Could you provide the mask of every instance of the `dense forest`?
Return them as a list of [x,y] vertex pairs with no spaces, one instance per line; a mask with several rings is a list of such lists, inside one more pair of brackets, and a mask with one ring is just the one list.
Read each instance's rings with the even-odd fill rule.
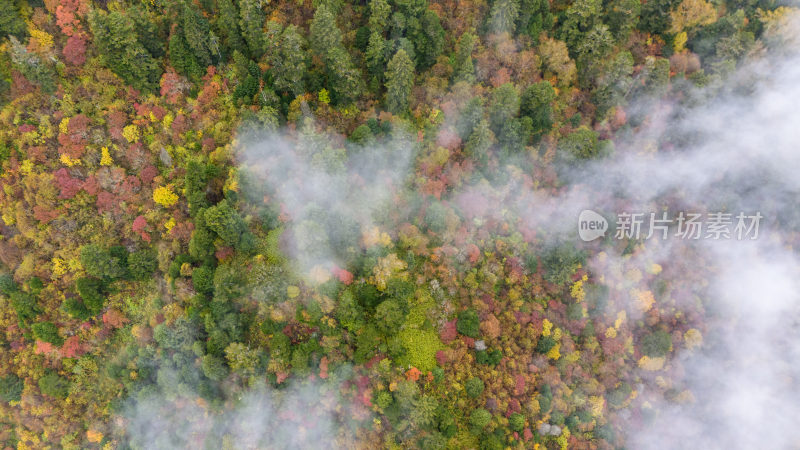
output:
[[[622,142],[641,142],[640,131],[666,124],[687,107],[713,101],[746,59],[767,51],[792,11],[775,0],[175,0],[0,0],[0,447],[7,448],[514,448],[626,448],[629,434],[659,414],[655,404],[693,402],[678,355],[700,351],[710,323],[702,271],[654,257],[634,238],[583,243],[556,230],[559,203],[533,207],[572,189],[581,170],[625,152]],[[651,154],[675,152],[694,137],[687,133],[648,141],[635,151]],[[578,211],[566,211],[573,236]]]

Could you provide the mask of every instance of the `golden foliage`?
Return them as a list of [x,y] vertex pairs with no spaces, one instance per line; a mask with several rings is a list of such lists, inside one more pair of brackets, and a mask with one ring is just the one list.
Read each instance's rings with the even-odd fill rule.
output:
[[139,128],[135,125],[128,125],[123,128],[122,134],[125,139],[130,143],[137,142],[140,137],[140,132]]
[[654,297],[651,291],[645,290],[634,289],[633,293],[637,308],[643,312],[649,311],[655,303]]
[[379,258],[377,265],[373,269],[373,275],[370,280],[381,292],[387,288],[387,283],[390,278],[406,269],[407,263],[399,259],[396,254],[392,253],[383,258]]
[[91,429],[86,431],[87,440],[93,443],[97,443],[101,442],[103,438],[103,434],[97,431]]
[[554,325],[549,320],[545,318],[542,324],[543,328],[542,332],[542,336],[550,336],[552,327]]
[[109,166],[113,164],[113,160],[110,154],[108,147],[103,146],[101,150],[101,157],[100,164],[103,166]]
[[571,296],[577,301],[575,302],[580,302],[584,300],[586,295],[584,288],[584,282],[588,281],[588,276],[584,275],[581,279],[577,281],[571,286],[570,291]]
[[717,12],[712,4],[703,0],[683,0],[677,8],[670,13],[672,23],[670,31],[676,33],[699,26],[706,25],[713,23],[717,20]]
[[41,52],[39,53],[49,52],[52,48],[54,43],[53,36],[46,32],[33,27],[29,27],[29,32],[31,36],[31,44],[36,43],[34,51]]
[[178,195],[173,192],[171,187],[167,186],[162,186],[155,189],[153,193],[153,200],[157,203],[165,207],[170,207],[176,204],[178,200]]
[[645,355],[638,360],[638,366],[644,370],[649,371],[657,371],[662,369],[665,363],[665,357],[656,357],[652,358]]
[[562,344],[558,343],[552,347],[547,353],[548,358],[555,360],[557,360],[561,357],[560,350],[561,345]]
[[[682,31],[675,36],[673,47],[675,52],[680,53],[684,49],[686,44],[688,40],[688,36],[686,32]],[[655,263],[654,266],[658,266]]]
[[71,158],[68,154],[65,153],[60,155],[60,162],[68,167],[72,167],[76,165],[80,165],[81,163],[80,159],[75,159]]
[[688,330],[684,334],[684,340],[688,349],[694,349],[702,345],[703,341],[702,334],[696,329],[693,328]]
[[590,411],[593,417],[601,417],[602,415],[605,404],[605,399],[601,396],[589,396]]
[[389,235],[385,232],[381,232],[379,228],[376,226],[365,231],[362,236],[362,242],[365,248],[369,248],[375,246],[379,244],[383,246],[387,246],[391,245],[391,239]]

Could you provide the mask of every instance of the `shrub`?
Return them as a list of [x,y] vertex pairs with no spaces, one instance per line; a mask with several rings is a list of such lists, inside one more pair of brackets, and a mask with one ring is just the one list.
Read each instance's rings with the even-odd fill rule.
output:
[[597,133],[587,127],[583,126],[561,139],[559,146],[569,155],[574,158],[581,159],[590,159],[600,155],[599,149]]
[[93,278],[79,278],[75,284],[77,292],[83,300],[86,309],[93,315],[97,314],[103,309],[104,298],[102,293],[103,285],[100,280]]
[[617,408],[621,407],[629,397],[632,392],[631,386],[627,383],[622,383],[620,386],[611,391],[607,394],[607,398],[610,406]]
[[208,295],[212,294],[214,290],[214,270],[208,266],[202,266],[194,269],[192,272],[192,280],[195,290],[201,294]]
[[457,323],[457,331],[460,333],[469,337],[476,338],[479,336],[479,330],[480,322],[477,313],[473,310],[469,309],[459,313]]
[[480,378],[475,377],[468,379],[465,385],[465,390],[468,396],[472,398],[476,398],[480,396],[484,390],[484,382]]
[[52,371],[48,371],[45,375],[38,380],[38,384],[39,388],[42,393],[51,397],[63,399],[67,397],[69,389],[69,381]]
[[418,368],[421,372],[425,373],[433,369],[436,365],[435,354],[442,348],[442,344],[436,332],[430,330],[404,329],[397,334],[397,335],[406,353],[400,358],[399,362],[404,365],[410,365]]
[[167,272],[170,278],[176,279],[181,276],[181,269],[185,263],[191,263],[191,257],[185,254],[181,254],[176,256],[174,260],[171,262]]
[[35,337],[40,340],[60,347],[63,343],[63,339],[58,333],[58,327],[51,322],[41,322],[32,325],[32,331]]
[[381,410],[385,410],[393,402],[393,398],[390,392],[384,391],[379,391],[375,396],[374,401],[376,405]]
[[217,381],[223,380],[228,375],[228,371],[222,359],[213,355],[206,354],[202,360],[202,369],[205,376],[212,380]]
[[560,245],[551,249],[544,254],[542,258],[542,262],[546,272],[544,276],[545,280],[553,284],[559,285],[568,282],[571,277],[584,261],[584,256],[578,249],[571,245]]
[[7,403],[13,401],[19,401],[24,387],[24,381],[13,373],[0,378],[0,400]]
[[509,425],[512,430],[518,432],[522,432],[525,425],[525,415],[518,413],[513,413],[509,418]]
[[80,261],[83,267],[89,275],[99,278],[109,278],[111,279],[120,278],[126,275],[126,261],[121,258],[121,252],[112,252],[94,244],[90,244],[82,247],[80,251]]
[[476,429],[481,430],[487,426],[491,422],[492,416],[490,412],[482,408],[478,408],[471,412],[469,420],[471,425]]
[[551,350],[555,346],[556,342],[552,337],[548,336],[542,336],[537,343],[536,350],[538,353],[545,354]]
[[29,279],[26,283],[29,291],[35,295],[37,295],[44,287],[43,283],[39,277],[34,276]]
[[128,257],[127,262],[130,275],[134,280],[143,280],[153,274],[157,267],[157,255],[155,250],[151,249],[144,249],[131,253]]
[[0,274],[0,293],[10,296],[14,292],[18,290],[18,287],[12,276],[9,274],[3,273],[5,274]]
[[495,434],[488,434],[483,436],[480,442],[479,450],[502,450],[505,448],[500,437]]
[[27,325],[37,317],[40,311],[37,305],[35,296],[22,291],[16,291],[11,293],[11,304],[17,314],[18,319],[21,323]]
[[539,406],[540,413],[546,413],[550,410],[552,402],[552,391],[549,384],[545,384],[542,388],[537,398]]
[[438,234],[442,233],[446,229],[447,209],[439,202],[433,202],[426,208],[425,218],[425,222],[429,228],[429,229]]
[[220,265],[216,268],[213,279],[215,299],[220,300],[230,300],[238,298],[243,295],[246,287],[246,280],[245,278],[246,272],[236,265],[229,263]]
[[441,433],[433,431],[435,432],[431,432],[424,437],[421,442],[421,447],[426,449],[437,450],[443,450],[447,448],[447,438]]
[[450,410],[445,407],[440,405],[440,406],[437,410],[436,417],[437,415],[438,428],[442,433],[445,437],[450,438],[454,436],[457,432],[457,427],[455,421],[454,415]]
[[405,319],[405,315],[401,307],[397,301],[393,300],[386,300],[377,306],[374,318],[376,325],[381,332],[387,336],[394,335],[399,329]]
[[229,204],[228,200],[223,200],[216,205],[208,208],[203,213],[207,227],[213,231],[228,245],[232,246],[238,250],[247,251],[251,250],[253,245],[253,239],[244,221],[237,211]]
[[670,334],[663,330],[660,330],[644,336],[641,341],[641,349],[644,354],[650,357],[661,357],[666,355],[671,350],[672,342]]

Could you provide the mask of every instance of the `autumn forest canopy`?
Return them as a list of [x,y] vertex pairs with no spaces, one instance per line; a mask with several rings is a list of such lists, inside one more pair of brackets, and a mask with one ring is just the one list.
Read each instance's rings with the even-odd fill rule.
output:
[[[722,390],[751,382],[795,393],[800,371],[763,354],[768,329],[792,316],[782,304],[734,321],[726,302],[768,279],[773,300],[793,292],[800,188],[785,171],[798,161],[785,147],[796,124],[797,89],[774,95],[768,86],[789,86],[793,22],[794,9],[774,0],[146,0],[0,0],[0,448],[281,448],[496,449],[727,448],[712,436],[728,433]],[[643,212],[760,212],[774,229],[775,251],[732,241],[724,250],[696,241],[615,237],[613,228],[596,242],[578,240],[576,225],[581,209],[636,210]],[[779,419],[768,440],[750,443],[777,449],[799,435]],[[751,377],[709,386],[722,368],[764,368]],[[759,392],[748,392],[730,422],[759,410]],[[764,270],[751,278],[736,275],[742,263],[764,257]],[[800,351],[770,334],[769,346],[796,358]],[[790,419],[793,394],[774,408]]]

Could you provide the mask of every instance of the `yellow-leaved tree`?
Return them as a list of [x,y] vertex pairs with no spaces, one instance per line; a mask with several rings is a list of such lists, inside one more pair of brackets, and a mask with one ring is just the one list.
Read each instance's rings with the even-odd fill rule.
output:
[[670,13],[672,23],[670,31],[676,33],[699,26],[711,24],[717,20],[717,14],[716,10],[712,4],[704,0],[683,0],[677,8]]
[[167,186],[162,186],[155,189],[153,193],[153,200],[157,203],[165,207],[170,207],[177,203],[178,195],[172,191],[171,187]]

